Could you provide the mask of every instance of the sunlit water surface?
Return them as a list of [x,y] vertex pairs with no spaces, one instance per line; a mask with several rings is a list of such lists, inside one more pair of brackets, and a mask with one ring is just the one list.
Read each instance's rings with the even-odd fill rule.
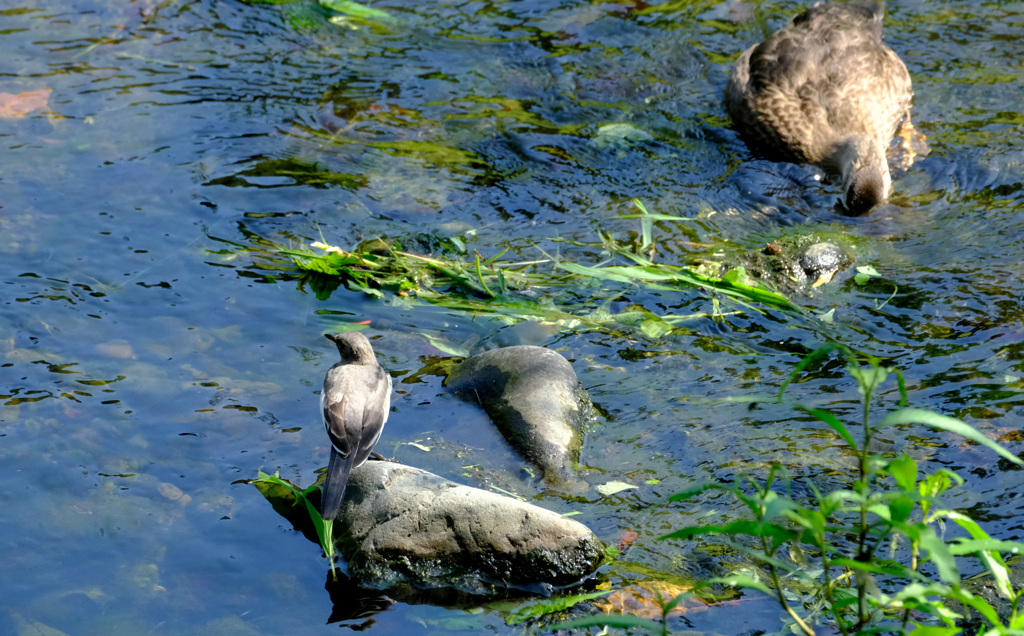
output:
[[[658,543],[656,537],[689,523],[734,518],[740,511],[724,497],[665,505],[665,497],[693,484],[784,464],[796,477],[830,487],[850,484],[854,463],[825,426],[782,406],[713,402],[718,397],[773,393],[803,354],[830,340],[885,358],[904,372],[913,404],[963,419],[1019,453],[1024,409],[1024,229],[1023,2],[889,1],[885,37],[909,66],[915,85],[914,120],[933,152],[895,177],[894,207],[860,220],[834,214],[835,191],[808,168],[755,162],[728,126],[719,100],[730,61],[804,5],[794,2],[381,2],[400,21],[384,30],[331,24],[310,5],[257,6],[231,0],[13,1],[0,10],[0,93],[51,90],[45,108],[0,119],[3,159],[0,181],[0,568],[5,584],[0,633],[47,627],[71,634],[306,634],[336,630],[321,551],[280,518],[247,480],[263,470],[307,486],[328,458],[316,402],[323,375],[336,356],[322,334],[342,322],[368,320],[379,358],[395,379],[394,409],[379,450],[471,486],[500,487],[584,522],[609,544],[631,529],[639,534],[621,567],[605,573],[616,586],[631,578],[682,579],[715,571],[715,563],[692,542]],[[322,301],[290,278],[269,250],[322,240],[346,247],[374,237],[455,236],[486,257],[509,247],[508,259],[537,260],[553,255],[595,264],[600,251],[563,241],[598,243],[597,231],[628,239],[640,225],[624,218],[636,196],[654,211],[693,219],[657,225],[658,259],[683,263],[698,242],[753,251],[780,237],[822,233],[846,238],[860,265],[873,265],[882,277],[861,287],[848,274],[795,300],[811,310],[806,318],[721,304],[726,316],[695,318],[685,333],[655,339],[633,332],[520,331],[490,318],[340,290]],[[445,395],[439,377],[419,371],[443,354],[423,334],[456,347],[482,342],[543,344],[568,357],[602,413],[589,430],[582,459],[583,496],[543,487],[493,434],[480,412]],[[1021,477],[988,451],[925,428],[900,428],[884,431],[881,444],[969,479],[947,498],[1003,539],[1022,539]],[[376,633],[523,632],[504,623],[505,611],[409,598],[374,618]],[[584,282],[564,294],[616,312],[635,304],[660,314],[709,314],[713,299],[704,293],[652,291]],[[856,422],[859,394],[838,363],[791,386],[789,396]],[[778,610],[758,600],[676,621],[676,627],[731,634],[779,627]],[[615,479],[638,487],[605,498],[593,487]],[[890,382],[875,415],[894,405],[896,385]],[[833,324],[816,319],[833,308]]]

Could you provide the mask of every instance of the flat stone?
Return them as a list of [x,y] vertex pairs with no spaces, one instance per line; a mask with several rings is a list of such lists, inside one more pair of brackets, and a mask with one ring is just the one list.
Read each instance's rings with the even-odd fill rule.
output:
[[516,499],[456,483],[417,468],[385,461],[370,461],[352,472],[335,528],[339,549],[348,561],[348,575],[363,585],[384,589],[405,582],[421,587],[449,586],[478,595],[514,587],[541,593],[576,584],[589,577],[603,560],[603,545],[587,527],[562,515]]

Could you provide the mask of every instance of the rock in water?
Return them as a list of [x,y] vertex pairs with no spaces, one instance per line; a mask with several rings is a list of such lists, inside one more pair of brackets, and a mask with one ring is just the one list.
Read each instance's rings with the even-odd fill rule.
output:
[[385,589],[404,582],[421,587],[449,586],[478,595],[509,587],[542,592],[577,583],[591,575],[603,559],[603,545],[587,527],[560,514],[505,496],[455,483],[420,469],[389,462],[371,461],[352,471],[344,501],[336,522],[340,550],[348,560],[349,575],[364,585]]
[[580,384],[569,362],[559,354],[538,346],[514,346],[485,352],[467,359],[455,367],[444,383],[458,398],[479,403],[504,436],[519,453],[542,470],[547,481],[560,482],[566,479],[570,469],[578,461],[584,421],[592,417],[593,409],[587,394]]

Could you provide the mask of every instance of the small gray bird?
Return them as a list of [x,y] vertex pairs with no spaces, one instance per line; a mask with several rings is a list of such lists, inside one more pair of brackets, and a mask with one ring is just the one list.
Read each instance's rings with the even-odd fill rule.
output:
[[357,331],[325,335],[337,346],[342,359],[328,370],[320,400],[324,424],[332,445],[327,475],[324,483],[321,510],[323,520],[334,520],[343,500],[347,482],[351,471],[366,461],[380,436],[389,414],[392,378],[379,366],[370,343],[366,337]]

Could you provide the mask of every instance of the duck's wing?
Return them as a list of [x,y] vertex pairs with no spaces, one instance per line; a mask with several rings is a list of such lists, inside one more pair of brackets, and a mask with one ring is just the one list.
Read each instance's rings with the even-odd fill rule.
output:
[[913,92],[910,74],[897,54],[879,41],[874,43],[859,42],[843,42],[844,46],[837,46],[823,61],[823,66],[827,71],[822,92],[823,104],[830,126],[845,134],[863,133],[876,138],[886,146],[909,111]]
[[831,139],[827,114],[822,105],[820,73],[820,52],[808,48],[806,34],[786,28],[745,51],[737,61],[730,75],[725,94],[726,109],[744,138],[762,151],[768,158],[797,162],[815,162]]

